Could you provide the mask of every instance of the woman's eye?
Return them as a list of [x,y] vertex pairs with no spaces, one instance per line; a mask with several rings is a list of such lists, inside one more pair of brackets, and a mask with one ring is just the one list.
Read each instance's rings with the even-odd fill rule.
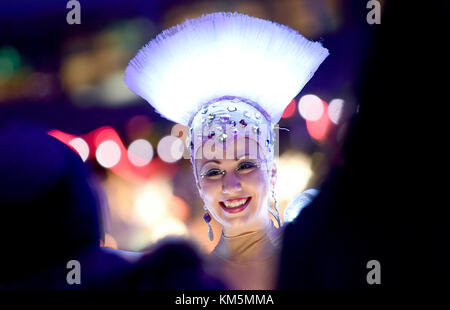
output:
[[207,171],[202,175],[205,177],[209,178],[216,177],[220,175],[222,175],[222,171],[219,169],[211,169]]
[[242,172],[247,171],[251,169],[257,168],[259,166],[255,163],[251,162],[243,162],[239,164],[239,165],[236,169],[237,172]]

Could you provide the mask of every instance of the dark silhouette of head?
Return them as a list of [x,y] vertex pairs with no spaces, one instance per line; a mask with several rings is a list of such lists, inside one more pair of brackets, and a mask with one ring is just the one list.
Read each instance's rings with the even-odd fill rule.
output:
[[[435,128],[435,124],[446,124],[433,118],[433,125],[424,126],[426,114],[433,111],[437,119],[438,113],[426,104],[430,103],[439,105],[446,81],[438,76],[444,76],[448,57],[440,53],[443,48],[422,42],[417,38],[426,33],[426,42],[440,42],[446,31],[445,22],[449,16],[448,2],[438,1],[420,6],[402,6],[399,2],[387,1],[381,24],[375,26],[374,39],[357,90],[357,95],[360,106],[359,113],[353,120],[343,151],[344,164],[334,167],[321,188],[320,193],[312,203],[303,209],[295,221],[286,226],[280,267],[280,289],[301,289],[424,288],[448,286],[449,273],[447,247],[449,232],[445,208],[441,201],[436,201],[437,193],[444,192],[433,188],[438,182],[430,182],[433,178],[420,170],[432,171],[431,163],[435,158],[426,163],[427,145],[439,145],[443,140],[432,143],[434,136],[428,134],[423,141],[419,134]],[[366,278],[370,270],[367,264],[372,260],[377,260],[381,266],[381,285],[373,285]],[[367,13],[364,1],[358,7]],[[410,16],[420,16],[420,20],[412,20]],[[441,75],[431,70],[442,70]]]
[[135,288],[140,289],[156,289],[160,290],[189,289],[224,289],[225,285],[207,266],[200,252],[193,243],[178,237],[166,237],[149,248],[149,253],[142,258],[133,272],[132,278],[132,282]]
[[90,185],[87,172],[79,156],[67,146],[49,135],[40,127],[23,123],[11,122],[0,127],[0,241],[2,245],[2,254],[0,258],[0,285],[14,284],[31,277],[37,276],[43,271],[56,265],[64,266],[72,255],[86,249],[98,247],[101,234],[100,215],[96,196]]

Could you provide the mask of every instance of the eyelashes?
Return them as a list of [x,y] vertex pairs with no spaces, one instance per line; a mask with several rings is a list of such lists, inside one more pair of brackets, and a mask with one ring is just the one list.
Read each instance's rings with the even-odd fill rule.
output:
[[[235,173],[240,174],[245,174],[250,172],[260,167],[260,163],[256,162],[248,161],[243,161],[238,164],[238,165],[234,170]],[[205,173],[200,174],[201,178],[205,178],[215,180],[215,179],[219,179],[227,173],[227,171],[226,170],[222,170],[218,168],[210,168],[212,169],[208,169]]]
[[221,170],[217,168],[212,168],[214,169],[210,169],[203,173],[201,175],[202,178],[208,178],[217,177],[225,174],[226,172],[225,170]]
[[255,168],[259,168],[259,164],[258,163],[254,163],[249,161],[246,161],[239,163],[238,167],[234,170],[237,172],[246,170]]

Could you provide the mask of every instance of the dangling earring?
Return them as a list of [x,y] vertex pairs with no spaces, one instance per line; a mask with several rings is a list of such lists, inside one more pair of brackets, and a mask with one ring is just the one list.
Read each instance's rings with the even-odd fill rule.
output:
[[274,207],[275,211],[270,208],[269,209],[270,213],[273,215],[277,222],[279,228],[281,228],[281,222],[279,214],[279,207],[278,202],[275,195],[274,189],[272,189],[272,195],[274,202]]
[[204,206],[205,212],[203,216],[204,221],[207,223],[208,227],[208,237],[210,241],[213,241],[214,237],[212,228],[210,224],[211,218],[211,217],[206,208]]

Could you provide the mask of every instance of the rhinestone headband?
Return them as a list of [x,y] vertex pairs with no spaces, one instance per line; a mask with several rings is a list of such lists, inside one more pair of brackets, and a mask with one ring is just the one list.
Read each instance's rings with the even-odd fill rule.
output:
[[269,157],[273,156],[274,139],[273,126],[270,120],[266,115],[265,112],[258,109],[256,104],[245,99],[234,97],[221,97],[207,104],[194,115],[189,129],[187,142],[191,153],[191,159],[194,157],[198,148],[203,146],[207,143],[224,143],[231,139],[238,137],[248,137],[256,141],[268,153]]

